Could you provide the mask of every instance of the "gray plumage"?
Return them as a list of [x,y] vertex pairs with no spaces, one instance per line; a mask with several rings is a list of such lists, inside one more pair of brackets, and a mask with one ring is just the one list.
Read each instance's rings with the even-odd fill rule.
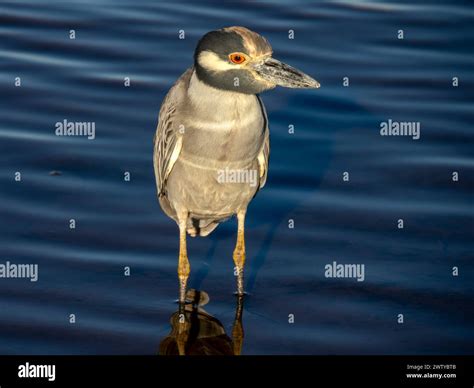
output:
[[[189,212],[187,231],[192,236],[206,236],[221,222],[235,214],[239,208],[247,205],[266,181],[270,148],[268,122],[263,104],[258,96],[219,90],[205,84],[198,79],[192,67],[182,75],[168,93],[160,110],[159,119],[155,140],[154,165],[160,204],[167,215],[177,221],[176,209],[186,208]],[[218,175],[227,170],[254,171],[259,180],[253,188],[249,183],[218,182]]]
[[[237,276],[237,293],[243,295],[243,271],[245,260],[244,224],[248,203],[265,184],[267,177],[270,150],[268,120],[263,103],[257,94],[273,88],[278,85],[293,88],[318,88],[318,82],[300,71],[273,58],[272,49],[267,40],[258,34],[243,27],[230,27],[205,34],[198,43],[194,56],[194,65],[181,76],[167,94],[160,109],[158,124],[154,141],[154,165],[159,203],[166,214],[177,222],[180,232],[180,244],[178,270],[180,285],[180,303],[185,303],[187,281],[190,271],[186,245],[186,234],[204,236],[212,232],[218,224],[237,214],[238,224],[237,240],[233,255]],[[180,352],[184,352],[182,339]]]

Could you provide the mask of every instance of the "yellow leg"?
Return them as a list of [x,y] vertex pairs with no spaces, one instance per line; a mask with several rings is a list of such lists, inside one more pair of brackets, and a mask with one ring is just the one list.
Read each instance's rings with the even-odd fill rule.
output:
[[185,347],[188,337],[189,326],[187,320],[185,309],[185,305],[187,282],[190,271],[190,266],[187,253],[186,236],[186,229],[187,213],[184,213],[179,219],[180,244],[179,251],[178,271],[179,285],[179,322],[177,338],[177,343],[179,354],[184,356],[185,352]]
[[185,303],[187,281],[189,276],[190,270],[190,266],[187,253],[186,240],[186,222],[187,214],[185,218],[179,220],[180,242],[179,254],[178,271],[179,284],[180,288],[179,295],[179,303]]
[[246,259],[245,250],[244,227],[246,210],[242,210],[237,213],[238,225],[238,229],[237,240],[233,255],[237,279],[237,295],[244,295],[243,280],[243,276],[245,260]]

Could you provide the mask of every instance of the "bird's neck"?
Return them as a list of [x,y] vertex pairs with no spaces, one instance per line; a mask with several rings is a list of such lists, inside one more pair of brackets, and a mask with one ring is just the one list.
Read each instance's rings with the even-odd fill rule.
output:
[[257,99],[256,95],[251,94],[247,94],[226,90],[215,88],[200,80],[194,70],[189,83],[188,91],[188,97],[196,109],[200,111],[208,111],[214,109],[218,109],[223,114],[233,111],[244,111],[255,106]]

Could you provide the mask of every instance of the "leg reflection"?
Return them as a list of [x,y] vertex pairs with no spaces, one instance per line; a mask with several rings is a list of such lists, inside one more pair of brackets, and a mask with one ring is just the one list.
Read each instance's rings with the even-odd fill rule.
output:
[[244,336],[244,332],[242,320],[243,308],[243,303],[244,295],[238,294],[237,297],[237,302],[234,322],[232,330],[232,337],[233,349],[234,355],[241,355],[242,347]]
[[186,306],[184,302],[179,302],[177,329],[176,342],[178,350],[179,355],[186,355],[186,345],[188,341],[190,324],[187,316],[186,315]]
[[209,302],[209,297],[207,293],[203,291],[198,291],[191,289],[186,294],[186,303],[180,303],[178,310],[170,317],[171,331],[161,342],[159,348],[159,354],[164,355],[241,355],[244,333],[242,321],[243,309],[243,295],[238,295],[237,300],[234,323],[232,330],[232,340],[226,333],[223,325],[218,319],[206,312],[202,307]]

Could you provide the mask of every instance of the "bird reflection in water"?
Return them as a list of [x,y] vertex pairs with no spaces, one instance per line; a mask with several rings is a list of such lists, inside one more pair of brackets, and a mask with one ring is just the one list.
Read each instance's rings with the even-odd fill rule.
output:
[[186,295],[187,304],[180,303],[178,310],[170,317],[171,331],[160,343],[159,350],[160,355],[241,355],[244,334],[242,322],[243,304],[243,295],[237,295],[235,315],[231,339],[226,333],[224,327],[220,321],[205,311],[202,307],[209,302],[209,297],[206,292],[189,289]]

